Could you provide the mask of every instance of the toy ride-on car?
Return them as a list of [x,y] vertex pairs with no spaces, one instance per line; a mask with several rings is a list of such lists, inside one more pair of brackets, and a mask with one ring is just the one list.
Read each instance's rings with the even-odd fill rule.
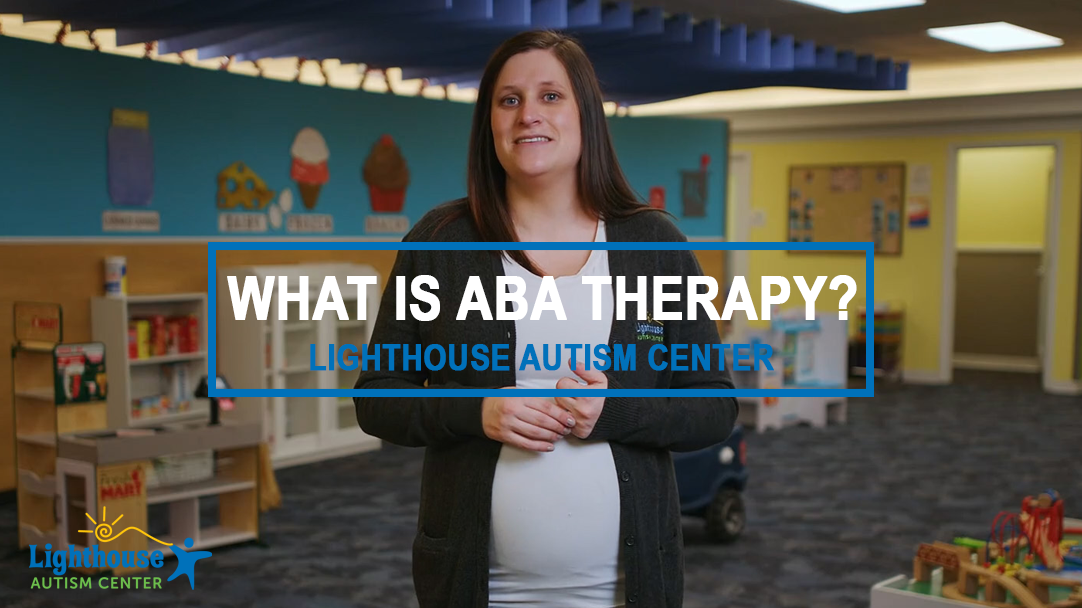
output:
[[705,519],[705,530],[708,538],[714,542],[727,543],[735,541],[744,530],[746,517],[742,495],[747,479],[746,464],[746,451],[743,427],[737,424],[727,441],[698,451],[672,453],[679,491],[682,514]]

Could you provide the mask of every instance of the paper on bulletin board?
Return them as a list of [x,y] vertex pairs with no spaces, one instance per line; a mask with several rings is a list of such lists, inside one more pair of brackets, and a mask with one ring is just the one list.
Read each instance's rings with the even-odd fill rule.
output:
[[931,195],[931,185],[932,169],[930,164],[913,164],[909,170],[909,183],[907,188],[907,192],[912,195],[927,196]]

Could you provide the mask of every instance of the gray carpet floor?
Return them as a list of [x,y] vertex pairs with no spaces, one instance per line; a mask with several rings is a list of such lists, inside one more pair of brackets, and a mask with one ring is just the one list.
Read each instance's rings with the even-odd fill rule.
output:
[[[1082,399],[1044,395],[1033,376],[960,374],[950,387],[878,387],[876,398],[850,401],[848,424],[821,429],[795,428],[748,437],[749,484],[745,496],[748,518],[746,534],[732,546],[708,544],[699,521],[686,520],[686,608],[769,607],[836,608],[867,606],[872,584],[910,570],[915,547],[922,541],[951,540],[955,535],[985,536],[998,511],[1018,511],[1022,498],[1055,487],[1065,500],[1068,516],[1082,517]],[[410,546],[416,518],[421,451],[388,446],[377,452],[278,471],[284,506],[264,515],[262,543],[216,549],[212,557],[197,564],[195,592],[174,581],[152,591],[30,590],[31,579],[43,571],[28,569],[29,552],[17,550],[14,504],[0,506],[0,606],[226,606],[358,608],[416,607],[410,577]]]

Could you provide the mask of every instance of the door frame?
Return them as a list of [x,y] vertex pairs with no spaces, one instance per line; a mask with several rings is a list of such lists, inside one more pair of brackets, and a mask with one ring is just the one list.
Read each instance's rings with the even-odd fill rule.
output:
[[944,222],[944,238],[941,310],[940,355],[940,379],[946,383],[953,382],[953,370],[957,249],[958,160],[960,152],[965,149],[1003,148],[1048,146],[1054,149],[1052,186],[1047,201],[1043,263],[1044,280],[1043,309],[1043,352],[1039,353],[1043,386],[1046,391],[1051,390],[1054,384],[1051,365],[1055,342],[1056,275],[1058,267],[1058,229],[1063,183],[1064,143],[1061,138],[1011,141],[993,141],[977,143],[950,143],[948,153]]
[[[735,179],[734,198],[726,205],[726,242],[750,242],[752,206],[751,198],[752,156],[750,152],[730,152],[729,159],[729,180]],[[727,280],[731,281],[734,276],[747,276],[749,271],[749,252],[745,250],[729,250],[726,260]],[[732,335],[730,339],[735,342],[743,342],[747,334],[748,320],[746,315],[733,315],[730,326]]]

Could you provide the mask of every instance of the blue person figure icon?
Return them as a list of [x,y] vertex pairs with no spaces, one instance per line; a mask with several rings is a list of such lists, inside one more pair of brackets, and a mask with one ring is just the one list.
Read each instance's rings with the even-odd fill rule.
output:
[[[175,543],[172,547],[174,553],[178,561],[178,565],[175,571],[166,581],[171,581],[183,574],[188,576],[191,588],[194,590],[194,566],[196,561],[211,556],[211,552],[206,550],[189,552],[182,549]],[[184,542],[184,546],[189,549],[193,546],[193,540],[187,537]]]

